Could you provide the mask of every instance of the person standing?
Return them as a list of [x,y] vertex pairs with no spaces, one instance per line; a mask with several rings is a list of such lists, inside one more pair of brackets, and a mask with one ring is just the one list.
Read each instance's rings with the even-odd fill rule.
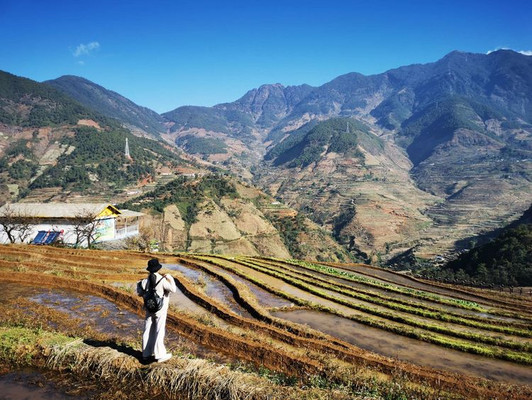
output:
[[172,357],[172,353],[167,353],[164,342],[167,314],[169,306],[169,294],[176,292],[177,288],[173,277],[169,274],[163,275],[157,273],[162,267],[157,258],[155,258],[148,261],[147,270],[150,273],[148,277],[142,280],[137,283],[137,295],[143,296],[149,288],[155,287],[157,294],[163,298],[163,304],[161,309],[154,313],[146,310],[144,330],[142,340],[142,356],[144,361],[148,361],[153,356],[157,362],[163,362],[168,360]]

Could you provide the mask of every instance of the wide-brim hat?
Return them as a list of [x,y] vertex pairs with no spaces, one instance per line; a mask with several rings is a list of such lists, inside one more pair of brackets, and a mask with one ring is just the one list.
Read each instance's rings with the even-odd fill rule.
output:
[[154,273],[161,269],[162,267],[162,266],[157,258],[155,258],[148,261],[147,271]]

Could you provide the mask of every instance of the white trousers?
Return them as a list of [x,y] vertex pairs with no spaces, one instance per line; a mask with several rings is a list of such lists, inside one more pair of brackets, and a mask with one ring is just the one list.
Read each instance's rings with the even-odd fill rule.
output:
[[146,313],[144,333],[142,339],[142,357],[147,358],[153,355],[155,359],[159,359],[163,357],[167,354],[164,343],[165,331],[168,307],[164,307],[156,313]]

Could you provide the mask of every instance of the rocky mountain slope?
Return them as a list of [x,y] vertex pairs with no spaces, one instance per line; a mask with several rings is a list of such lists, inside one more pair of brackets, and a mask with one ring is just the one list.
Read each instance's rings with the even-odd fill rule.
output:
[[[266,130],[257,124],[245,127],[255,133],[259,143],[262,137],[262,152],[267,153],[265,162],[258,161],[252,171],[258,184],[267,187],[294,206],[303,206],[302,195],[315,185],[335,187],[349,201],[357,195],[365,196],[368,192],[356,187],[357,173],[352,171],[340,176],[318,173],[323,157],[319,157],[310,164],[284,163],[267,159],[278,150],[277,144],[288,147],[318,122],[336,117],[351,117],[367,125],[372,134],[384,140],[393,151],[405,154],[404,162],[411,164],[399,184],[400,188],[415,187],[412,191],[405,189],[405,196],[424,217],[416,236],[425,239],[410,241],[412,231],[405,231],[398,243],[385,241],[373,246],[373,253],[385,253],[392,247],[400,248],[415,245],[419,254],[429,256],[453,249],[455,241],[504,224],[516,217],[529,205],[526,194],[532,192],[532,58],[512,51],[502,50],[487,55],[455,52],[434,63],[407,66],[369,77],[352,72],[316,88],[308,88],[298,103],[285,102],[282,108],[287,114],[277,113]],[[316,206],[309,211],[315,216],[330,208],[328,202],[315,201]],[[374,220],[372,216],[360,226],[366,237],[371,232]],[[213,138],[224,139],[213,125],[204,129]],[[345,207],[335,207],[328,219],[340,218]],[[247,131],[235,125],[231,136],[242,138]],[[244,116],[253,121],[253,114],[249,109],[239,108]],[[320,148],[331,157],[325,145],[318,143],[313,150],[317,154]],[[388,191],[389,183],[379,181],[378,189]],[[255,142],[254,148],[247,151],[258,153],[255,159],[260,160],[260,150]],[[173,130],[182,129],[183,124],[176,120]],[[373,198],[371,202],[376,208],[385,207]],[[240,141],[244,148],[240,154],[246,154],[245,141]],[[308,180],[300,181],[308,169]],[[278,191],[275,187],[286,187],[291,189]],[[275,178],[264,180],[267,174]],[[165,118],[172,119],[171,112]]]
[[253,178],[250,171],[263,157],[265,149],[264,139],[277,122],[291,113],[296,105],[314,89],[307,85],[285,87],[279,84],[261,86],[246,93],[243,97],[232,103],[225,103],[210,107],[184,106],[161,115],[166,119],[167,134],[162,136],[170,143],[174,143],[186,151],[211,162],[222,163],[230,170],[247,179]]
[[163,125],[163,118],[155,112],[145,107],[139,106],[128,99],[113,91],[107,89],[90,81],[80,77],[68,75],[60,77],[56,79],[43,82],[53,87],[74,99],[88,108],[96,111],[111,118],[114,118],[122,122],[134,133],[146,135],[157,138],[165,129]]
[[256,174],[256,179],[273,194],[283,199],[291,206],[304,210],[317,222],[331,231],[339,242],[343,244],[355,255],[363,259],[386,257],[391,254],[406,250],[423,237],[424,228],[431,225],[431,220],[421,212],[439,199],[418,189],[409,175],[411,164],[405,154],[392,144],[374,135],[366,125],[354,119],[334,118],[318,123],[308,131],[304,126],[268,152],[265,158],[271,160],[268,165]]
[[145,232],[148,236],[157,238],[165,251],[186,251],[219,254],[238,254],[280,257],[292,257],[333,261],[348,260],[349,256],[343,247],[334,241],[332,237],[311,221],[254,187],[242,184],[233,178],[210,174],[195,179],[179,178],[156,188],[152,191],[120,205],[125,208],[140,210],[150,215],[149,220],[145,225]]
[[173,124],[169,131],[174,132],[187,128],[198,128],[214,132],[221,132],[243,139],[250,129],[269,129],[276,125],[279,121],[292,113],[295,106],[301,102],[314,88],[308,85],[294,86],[285,87],[279,84],[262,85],[257,89],[250,90],[241,98],[231,103],[225,103],[209,107],[202,107],[190,106],[180,107],[172,111],[162,114],[165,119]]

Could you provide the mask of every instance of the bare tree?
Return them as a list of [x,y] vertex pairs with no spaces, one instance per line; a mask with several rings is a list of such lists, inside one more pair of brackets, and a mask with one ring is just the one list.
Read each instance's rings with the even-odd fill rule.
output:
[[32,235],[33,231],[33,227],[35,224],[35,219],[30,217],[25,217],[21,218],[17,228],[17,236],[21,243],[23,243]]
[[139,235],[130,237],[126,239],[126,249],[137,249],[144,252],[148,251],[150,242],[152,239],[153,234],[148,228],[144,227],[139,230]]
[[7,204],[0,216],[0,225],[2,226],[3,230],[6,234],[10,243],[15,243],[16,239],[17,220],[16,219],[14,210]]
[[7,204],[0,215],[0,225],[7,236],[10,243],[14,243],[18,240],[23,243],[31,234],[33,230],[34,218],[24,214],[22,211],[17,211]]
[[94,245],[94,243],[98,238],[99,234],[97,230],[100,220],[96,218],[99,216],[87,210],[79,213],[70,221],[73,222],[74,227],[73,231],[76,239],[75,243],[75,247],[80,246],[83,242],[87,241],[87,247],[90,248]]

